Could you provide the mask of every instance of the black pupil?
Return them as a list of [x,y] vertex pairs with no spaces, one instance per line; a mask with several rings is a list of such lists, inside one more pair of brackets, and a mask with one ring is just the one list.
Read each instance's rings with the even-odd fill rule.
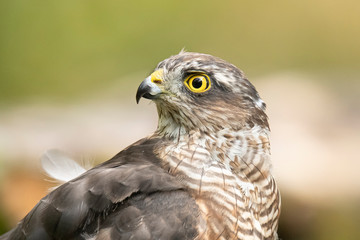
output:
[[197,89],[200,88],[203,84],[203,82],[201,78],[194,78],[192,82],[192,86]]

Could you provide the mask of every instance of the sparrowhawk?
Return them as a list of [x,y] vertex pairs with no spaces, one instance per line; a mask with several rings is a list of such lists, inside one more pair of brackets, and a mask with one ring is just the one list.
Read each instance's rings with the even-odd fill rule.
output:
[[280,195],[271,171],[269,132],[269,127],[264,103],[255,88],[237,67],[219,58],[210,55],[183,51],[160,62],[151,75],[140,84],[136,96],[137,103],[142,98],[150,99],[155,103],[158,113],[158,127],[152,135],[144,138],[126,148],[109,160],[85,172],[55,189],[42,199],[18,224],[14,229],[4,235],[0,239],[247,239],[277,239],[278,220],[280,212]]

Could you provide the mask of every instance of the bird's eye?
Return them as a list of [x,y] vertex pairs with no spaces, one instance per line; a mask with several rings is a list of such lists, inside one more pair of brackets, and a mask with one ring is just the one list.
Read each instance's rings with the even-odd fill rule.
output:
[[206,91],[210,89],[211,85],[211,84],[210,80],[208,76],[204,74],[200,74],[196,73],[198,74],[192,74],[187,77],[184,82],[187,88],[193,92],[197,93],[201,93]]

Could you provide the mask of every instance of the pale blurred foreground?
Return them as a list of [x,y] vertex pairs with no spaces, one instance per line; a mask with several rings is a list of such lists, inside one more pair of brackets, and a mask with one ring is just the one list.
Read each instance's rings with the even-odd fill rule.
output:
[[[283,205],[280,229],[280,238],[285,239],[360,239],[360,231],[358,227],[360,220],[360,179],[358,171],[360,164],[359,152],[360,135],[359,84],[355,83],[353,91],[343,89],[329,88],[326,81],[314,81],[313,77],[289,73],[284,73],[258,79],[251,79],[267,104],[272,134],[272,155],[275,176],[280,186],[283,198]],[[14,107],[0,111],[0,210],[3,224],[8,227],[12,227],[47,193],[47,189],[53,185],[41,171],[39,158],[43,152],[50,148],[62,149],[81,161],[85,159],[97,163],[107,160],[128,145],[152,132],[156,127],[157,115],[155,107],[143,99],[139,105],[135,104],[136,83],[130,89],[135,94],[131,97],[121,99],[114,92],[101,94],[89,100],[69,105],[58,105],[45,103]],[[119,93],[128,91],[119,89]],[[0,229],[0,232],[8,229]]]

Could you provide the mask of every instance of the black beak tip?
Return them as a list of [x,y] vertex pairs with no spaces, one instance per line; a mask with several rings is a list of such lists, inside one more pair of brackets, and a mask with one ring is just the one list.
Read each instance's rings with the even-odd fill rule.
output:
[[143,81],[138,88],[136,95],[136,100],[137,104],[138,104],[141,98],[142,96],[143,98],[143,95],[147,93],[149,89],[144,83]]
[[138,93],[140,92],[137,92],[136,97],[136,103],[138,104],[142,96],[140,96],[142,95]]

